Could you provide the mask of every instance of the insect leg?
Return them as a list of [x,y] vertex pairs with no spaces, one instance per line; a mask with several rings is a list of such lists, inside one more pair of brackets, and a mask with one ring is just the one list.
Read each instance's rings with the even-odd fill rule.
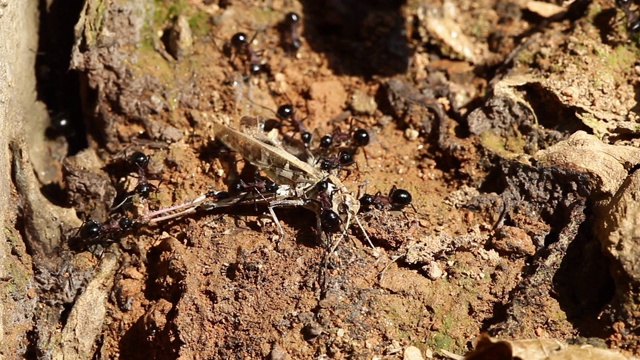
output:
[[372,242],[367,233],[365,229],[357,215],[356,213],[354,216],[354,218],[361,230],[365,238],[372,249],[375,249],[375,247]]
[[284,230],[281,224],[274,211],[273,207],[269,204],[268,209],[269,211],[271,216],[275,223],[278,228],[279,233],[279,237],[276,242],[276,248],[280,248],[279,247],[280,242],[284,239]]
[[[204,202],[207,198],[207,193],[192,200],[188,201],[184,203],[171,206],[147,213],[143,218],[144,222],[153,223],[178,217],[187,214],[189,214],[196,211],[196,209],[200,203]],[[160,215],[166,214],[170,212],[170,214],[158,217]],[[172,213],[171,212],[178,211],[179,210],[183,210],[176,213]]]

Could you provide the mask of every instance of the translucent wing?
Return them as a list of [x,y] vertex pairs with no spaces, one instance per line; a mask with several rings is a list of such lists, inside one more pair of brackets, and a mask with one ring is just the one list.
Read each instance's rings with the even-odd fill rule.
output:
[[325,175],[322,171],[302,161],[291,154],[273,144],[269,139],[265,137],[264,142],[258,139],[231,128],[218,122],[213,122],[214,135],[218,140],[231,149],[237,152],[247,161],[263,170],[268,175],[278,183],[295,185],[293,184],[305,183],[314,184],[323,179]]

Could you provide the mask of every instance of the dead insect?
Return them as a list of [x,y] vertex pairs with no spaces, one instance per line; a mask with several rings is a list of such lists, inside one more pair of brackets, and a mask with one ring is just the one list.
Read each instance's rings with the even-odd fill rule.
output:
[[[213,122],[213,129],[216,139],[240,155],[248,162],[264,172],[278,184],[274,192],[263,192],[253,191],[235,195],[224,192],[210,192],[190,201],[147,213],[140,221],[148,223],[154,223],[201,211],[251,203],[266,205],[280,232],[280,239],[284,238],[284,231],[274,212],[274,208],[283,207],[304,207],[316,212],[320,228],[324,219],[327,230],[336,230],[343,224],[341,236],[333,248],[340,242],[346,233],[353,219],[360,227],[369,244],[373,246],[357,215],[361,205],[337,177],[297,158],[280,147],[276,139],[268,138],[264,133],[257,133],[254,137],[217,122]],[[322,189],[332,195],[320,205],[318,200],[312,200],[317,196],[318,188]],[[244,117],[240,122],[244,124],[257,124],[256,118]],[[329,219],[334,217],[329,211],[337,214],[340,219],[337,226],[335,221]],[[266,188],[267,182],[258,186]],[[248,189],[245,183],[241,188]]]
[[[240,132],[218,122],[213,122],[213,130],[217,139],[241,155],[244,159],[265,172],[270,177],[280,184],[288,184],[294,189],[292,202],[285,201],[278,203],[271,203],[280,206],[299,204],[305,205],[309,203],[299,201],[320,181],[327,181],[335,187],[331,209],[338,214],[342,214],[346,219],[342,237],[346,234],[352,219],[356,221],[362,229],[368,242],[372,244],[357,217],[360,204],[338,177],[301,160],[279,147],[272,142],[268,143]],[[318,211],[314,206],[309,205],[314,211]]]

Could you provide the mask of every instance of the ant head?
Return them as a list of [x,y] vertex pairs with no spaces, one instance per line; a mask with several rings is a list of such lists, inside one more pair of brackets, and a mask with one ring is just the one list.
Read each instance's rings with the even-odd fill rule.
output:
[[279,107],[276,112],[277,117],[284,120],[285,119],[291,119],[294,115],[294,109],[293,105],[289,104],[286,104]]
[[71,120],[69,116],[66,112],[60,112],[51,115],[51,122],[49,128],[46,130],[56,136],[61,135],[69,135],[73,134],[74,130]]
[[123,217],[119,219],[118,224],[121,229],[124,230],[130,229],[133,225],[133,220],[128,217]]
[[278,190],[279,186],[274,182],[270,180],[268,180],[266,181],[265,190],[268,192],[274,193]]
[[353,134],[352,137],[353,143],[354,141],[355,146],[362,147],[368,145],[370,141],[370,136],[368,132],[364,129],[356,129]]
[[130,163],[131,163],[143,169],[147,167],[149,162],[149,156],[139,151],[135,151],[129,158]]
[[312,138],[313,137],[311,133],[307,131],[301,133],[301,139],[304,144],[307,145],[311,142]]
[[295,12],[290,12],[285,15],[284,22],[289,25],[294,25],[299,23],[300,21],[300,16]]
[[350,165],[354,163],[353,155],[350,152],[342,150],[343,151],[340,151],[338,156],[340,165],[345,166]]
[[249,68],[249,70],[252,75],[256,75],[260,74],[263,70],[263,66],[260,64],[251,64]]
[[322,210],[320,218],[322,227],[326,231],[330,233],[336,233],[340,231],[340,226],[342,221],[337,213],[332,210]]
[[318,191],[321,192],[327,192],[329,189],[329,181],[325,180],[321,180],[323,181],[319,181],[316,185]]
[[332,145],[333,141],[333,139],[331,135],[324,135],[320,140],[320,147],[324,148],[328,148]]
[[[230,193],[235,194],[241,193],[246,191],[245,187],[246,187],[244,182],[240,179],[238,180],[233,182],[229,187],[229,191]],[[216,194],[216,197],[218,197],[218,194]]]
[[93,220],[87,220],[81,226],[79,231],[80,237],[84,239],[88,239],[93,238],[99,235],[101,231],[101,226],[97,221]]
[[134,191],[138,194],[143,198],[148,198],[150,194],[150,193],[154,186],[151,184],[145,181],[146,182],[141,182],[135,187]]
[[638,34],[640,31],[640,18],[637,18],[630,22],[628,26],[628,32],[632,34]]
[[616,0],[615,2],[617,7],[621,8],[625,8],[629,6],[630,6],[630,4],[631,0]]
[[219,191],[215,193],[215,196],[217,200],[221,200],[230,198],[230,193],[226,191]]
[[244,46],[248,45],[248,38],[246,34],[242,32],[238,32],[232,36],[231,41],[232,46],[238,49]]

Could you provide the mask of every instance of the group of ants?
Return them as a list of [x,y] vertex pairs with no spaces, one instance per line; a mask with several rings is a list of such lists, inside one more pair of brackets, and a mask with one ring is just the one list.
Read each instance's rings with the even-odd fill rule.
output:
[[[135,201],[146,201],[158,188],[149,181],[151,177],[148,170],[150,156],[140,151],[136,151],[126,157],[125,161],[130,173],[134,173],[138,184],[131,190],[117,197],[122,200],[112,207],[112,216],[102,223],[92,219],[86,219],[77,232],[75,237],[81,245],[82,250],[98,246],[102,247],[118,241],[123,234],[144,223],[125,214],[121,210],[126,208]],[[368,145],[371,140],[371,135],[366,129],[354,128],[352,123],[348,131],[342,131],[339,127],[316,141],[314,151],[321,155],[320,160],[316,165],[325,172],[338,171],[355,164],[354,156],[357,150]],[[217,191],[208,193],[217,200],[223,200],[231,198],[241,199],[248,194],[261,196],[276,193],[280,186],[272,180],[256,172],[252,179],[238,179],[229,184],[227,191]],[[412,195],[406,190],[394,187],[385,195],[379,191],[374,194],[364,194],[358,199],[360,204],[359,212],[368,212],[374,210],[401,210],[412,203]],[[229,45],[233,50],[233,55],[243,56],[248,72],[247,76],[255,76],[268,71],[268,65],[262,63],[259,53],[251,47],[251,42],[245,33],[239,31],[230,38]],[[286,104],[279,107],[275,113],[276,119],[271,119],[266,122],[278,128],[287,125],[293,128],[294,133],[299,134],[301,144],[309,150],[314,136],[303,124],[303,119],[296,118],[293,104]],[[302,44],[297,28],[301,19],[297,13],[289,12],[281,24],[284,28],[284,44],[296,52]],[[319,214],[322,231],[333,233],[339,232],[343,221],[336,212],[327,208]],[[315,185],[320,192],[328,187],[328,182],[324,180]]]
[[[355,150],[367,146],[371,139],[368,131],[360,128],[350,129],[347,133],[338,128],[331,133],[320,138],[318,146],[324,156],[319,164],[322,171],[330,171],[353,165]],[[112,217],[102,223],[91,219],[86,220],[78,230],[77,235],[85,247],[99,244],[104,245],[117,241],[117,237],[136,226],[136,220],[126,215]],[[241,57],[248,73],[248,77],[270,72],[268,65],[261,60],[261,53],[252,47],[253,40],[244,32],[238,32],[232,36],[228,44],[232,56]],[[361,213],[375,209],[381,210],[399,210],[411,204],[412,196],[408,191],[394,187],[385,195],[381,193],[362,195],[359,199]],[[149,156],[137,150],[127,158],[127,162],[133,172],[137,173],[138,183],[134,190],[124,196],[125,201],[117,205],[114,210],[133,199],[147,199],[157,188],[148,181],[147,167],[149,163]],[[215,191],[215,198],[221,200],[232,197],[239,197],[249,193],[276,193],[279,184],[263,176],[256,174],[254,179],[250,181],[238,180],[229,185],[228,191]],[[288,12],[279,25],[282,36],[282,44],[290,51],[297,51],[302,45],[299,29],[301,18],[296,12]],[[313,135],[295,115],[293,104],[286,104],[279,107],[276,112],[276,123],[281,124],[286,122],[300,135],[300,139],[306,148],[310,146]],[[634,0],[615,0],[615,5],[625,13],[627,31],[634,35],[640,34],[640,16],[630,9]],[[332,210],[324,210],[320,216],[323,229],[329,232],[338,232],[341,225],[341,217]],[[336,154],[328,155],[332,149],[338,149]],[[323,182],[319,182],[318,187],[327,186]]]

